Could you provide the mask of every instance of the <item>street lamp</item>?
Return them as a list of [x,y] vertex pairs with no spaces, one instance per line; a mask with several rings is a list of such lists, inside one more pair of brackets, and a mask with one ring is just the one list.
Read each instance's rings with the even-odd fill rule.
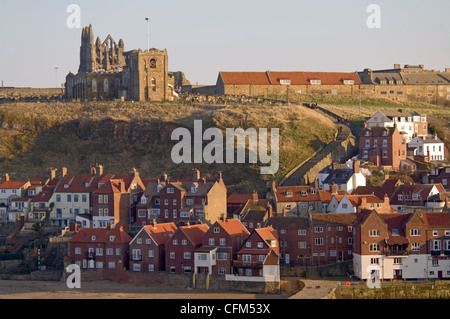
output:
[[58,88],[58,80],[57,75],[58,67],[54,67],[55,71],[55,80],[56,88]]
[[145,18],[145,19],[147,22],[147,46],[148,50],[150,50],[149,45],[150,40],[149,39],[149,18]]

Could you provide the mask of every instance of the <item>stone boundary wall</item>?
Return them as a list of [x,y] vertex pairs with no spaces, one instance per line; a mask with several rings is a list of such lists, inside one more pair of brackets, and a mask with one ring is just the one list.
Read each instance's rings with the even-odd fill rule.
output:
[[394,281],[392,282],[381,282],[381,288],[368,288],[365,282],[357,283],[353,283],[348,287],[341,284],[337,286],[328,297],[330,299],[450,299],[450,282],[446,281],[433,281],[411,282]]
[[0,103],[15,102],[35,102],[62,101],[64,94],[64,88],[0,88]]
[[[81,269],[81,282],[86,281],[95,281],[110,280],[119,283],[144,284],[155,286],[161,286],[182,289],[190,288],[191,289],[207,289],[207,276],[204,274],[196,274],[194,279],[194,274],[173,274],[165,272],[149,272],[145,273],[141,272],[125,271],[111,270],[107,269],[99,270]],[[208,290],[216,290],[237,291],[251,293],[280,294],[280,283],[262,282],[226,281],[225,276],[217,275],[210,275]],[[61,280],[65,280],[70,274],[65,272]]]

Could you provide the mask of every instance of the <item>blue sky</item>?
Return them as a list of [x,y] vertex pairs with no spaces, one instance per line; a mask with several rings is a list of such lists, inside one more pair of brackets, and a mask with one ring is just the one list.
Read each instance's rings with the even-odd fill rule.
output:
[[[78,69],[81,29],[67,27],[66,21],[69,15],[66,10],[70,4],[77,4],[80,8],[81,27],[92,24],[95,37],[99,36],[103,41],[109,33],[117,42],[121,37],[124,41],[126,50],[147,47],[147,25],[144,17],[150,17],[150,46],[160,49],[168,49],[170,71],[183,71],[193,84],[215,84],[219,71],[356,71],[369,67],[373,69],[390,68],[394,63],[405,64],[424,64],[426,68],[440,70],[450,66],[450,1],[446,0],[280,0],[275,1],[259,0],[174,0],[170,1],[156,0],[105,1],[101,0],[38,1],[0,0],[0,79],[8,86],[55,87],[56,83],[62,83],[69,70],[75,73]],[[368,29],[366,22],[370,14],[365,10],[372,2],[381,8],[381,29]]]

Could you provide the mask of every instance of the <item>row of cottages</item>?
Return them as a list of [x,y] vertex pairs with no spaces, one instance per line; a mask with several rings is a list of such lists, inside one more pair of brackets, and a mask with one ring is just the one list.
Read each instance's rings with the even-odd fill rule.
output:
[[136,272],[149,273],[156,271],[165,271],[171,273],[201,273],[219,275],[225,275],[227,280],[274,281],[279,281],[279,250],[278,235],[273,228],[267,227],[254,230],[250,233],[237,218],[224,221],[217,221],[210,227],[206,224],[191,224],[177,227],[174,222],[149,225],[144,225],[133,239],[125,233],[122,228],[111,229],[107,228],[96,229],[92,228],[84,228],[78,231],[69,241],[69,262],[74,263],[85,269],[107,269],[128,270]]
[[170,180],[165,173],[161,174],[160,178],[148,182],[145,190],[136,206],[137,214],[136,221],[136,225],[141,226],[147,225],[151,223],[155,220],[159,223],[172,221],[178,224],[185,224],[188,222],[208,221],[213,222],[220,219],[226,218],[227,212],[227,189],[220,172],[218,179],[205,178],[201,178],[200,171],[196,168],[192,179]]
[[375,211],[365,211],[357,215],[353,228],[354,236],[353,269],[356,276],[361,279],[379,279],[383,280],[402,279],[450,279],[450,213],[423,213],[419,212],[411,213],[379,214]]
[[[381,186],[361,186],[354,190],[351,196],[355,195],[362,196],[374,195],[380,200],[386,201],[389,198],[390,211],[401,213],[412,213],[418,210],[425,212],[441,212],[444,210],[448,196],[446,191],[442,184],[438,183],[430,184],[403,184],[397,179],[386,179]],[[377,213],[386,213],[386,211],[377,206]],[[375,207],[364,207],[367,209],[371,209]],[[385,209],[389,207],[384,204]]]
[[0,185],[0,222],[8,221],[11,222],[22,220],[32,225],[35,221],[39,221],[43,219],[50,208],[50,199],[53,194],[58,181],[58,179],[52,179],[47,177],[39,178],[28,178],[23,181],[11,181],[8,173],[4,175],[4,181]]
[[48,178],[30,178],[25,181],[9,181],[9,174],[5,174],[5,181],[0,184],[0,220],[16,221],[23,219],[31,225],[36,221],[41,221],[48,216],[49,223],[54,226],[67,227],[74,221],[84,228],[104,228],[110,225],[128,227],[132,225],[143,226],[153,221],[182,223],[204,221],[213,222],[226,216],[226,198],[227,190],[221,175],[217,179],[210,179],[200,178],[200,172],[196,170],[194,179],[170,181],[166,174],[162,174],[163,178],[156,180],[141,179],[138,170],[134,168],[127,174],[104,174],[102,164],[91,167],[90,174],[77,175],[68,173],[67,168],[62,168],[61,173],[56,177],[56,169],[50,168]]

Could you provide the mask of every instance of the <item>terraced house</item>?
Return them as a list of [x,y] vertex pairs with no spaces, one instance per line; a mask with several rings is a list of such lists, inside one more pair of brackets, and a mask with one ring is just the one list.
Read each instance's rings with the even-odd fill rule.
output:
[[355,244],[353,260],[353,268],[356,276],[361,279],[382,279],[386,280],[395,279],[441,279],[450,278],[450,213],[425,213],[417,212],[413,213],[379,214],[375,211],[366,211],[357,215],[354,225],[354,238]]

